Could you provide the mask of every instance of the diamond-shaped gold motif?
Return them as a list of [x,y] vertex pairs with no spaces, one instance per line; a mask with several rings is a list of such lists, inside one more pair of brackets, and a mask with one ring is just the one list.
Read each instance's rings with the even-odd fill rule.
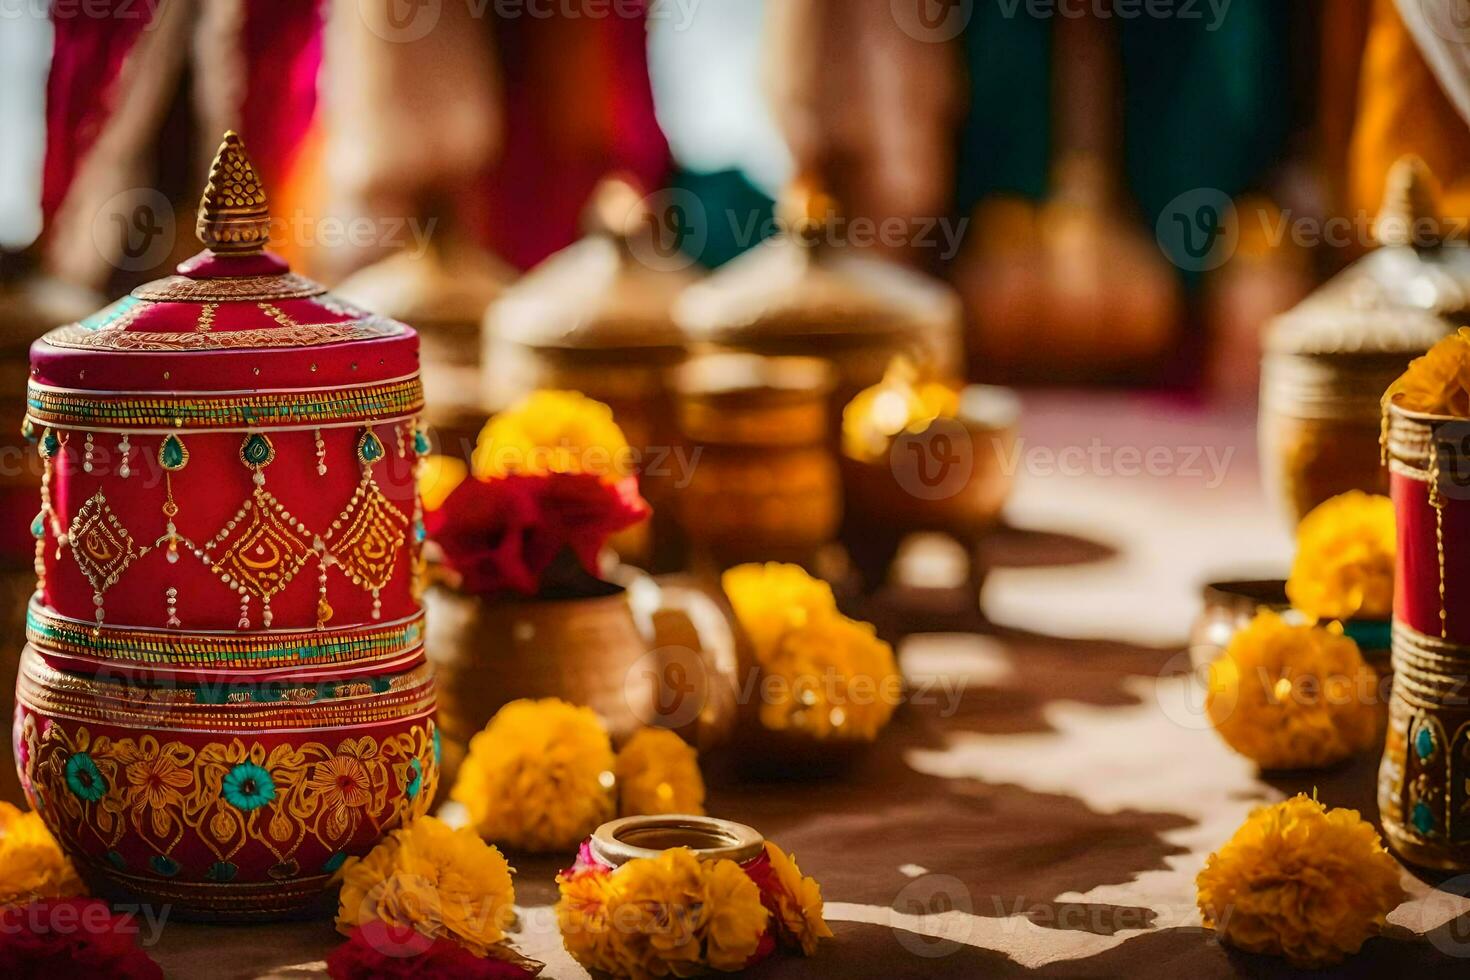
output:
[[273,498],[263,493],[246,502],[242,509],[243,516],[228,533],[212,542],[209,558],[214,571],[236,588],[242,587],[263,603],[284,589],[313,554],[310,542],[295,525],[281,519],[271,505]]
[[138,549],[131,535],[121,523],[100,490],[85,502],[75,516],[68,531],[68,540],[79,567],[97,593],[104,593],[115,583],[132,561],[146,552],[148,548]]
[[[396,560],[405,540],[407,519],[382,493],[375,483],[369,480],[363,483],[339,519],[341,524],[340,537],[333,542],[333,555],[339,565],[357,584],[370,591],[381,590],[392,577]],[[335,537],[339,532],[335,523],[330,537]]]

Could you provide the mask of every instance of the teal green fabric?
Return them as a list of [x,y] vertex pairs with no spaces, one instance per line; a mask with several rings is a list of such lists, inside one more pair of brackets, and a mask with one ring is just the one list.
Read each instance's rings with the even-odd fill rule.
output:
[[712,268],[722,265],[758,243],[762,237],[758,231],[769,227],[774,213],[774,201],[758,189],[737,169],[708,174],[679,169],[672,178],[671,189],[677,192],[686,192],[699,200],[701,207],[688,210],[688,220],[682,229],[682,246],[702,265]]
[[[1183,254],[1182,225],[1158,219],[1178,195],[1201,188],[1215,189],[1232,198],[1260,184],[1283,154],[1292,120],[1289,53],[1291,11],[1278,0],[1232,0],[1218,20],[1207,0],[1175,0],[1169,9],[1199,13],[1193,18],[1143,16],[1112,19],[1122,65],[1124,182],[1130,201],[1151,234],[1160,226],[1162,247],[1173,257]],[[972,18],[961,37],[968,73],[969,103],[957,140],[956,214],[968,215],[981,200],[999,193],[1040,199],[1047,195],[1053,160],[1052,32],[1058,15],[1036,16],[1048,6],[1019,0],[974,0]],[[677,173],[672,186],[695,195],[704,207],[685,235],[702,264],[717,267],[759,241],[747,229],[767,227],[772,202],[737,171],[703,174],[685,170]]]
[[969,106],[959,138],[955,201],[959,214],[969,214],[982,199],[998,193],[1016,194],[1035,199],[1045,196],[1048,184],[1052,135],[1051,20],[1026,16],[1024,3],[1016,8],[1017,16],[1005,17],[1006,6],[995,0],[976,0],[972,19],[962,37],[969,78]]

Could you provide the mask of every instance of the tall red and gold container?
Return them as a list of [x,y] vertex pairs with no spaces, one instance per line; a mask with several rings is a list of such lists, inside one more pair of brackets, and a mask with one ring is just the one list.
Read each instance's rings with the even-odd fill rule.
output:
[[302,914],[322,905],[337,867],[428,806],[438,777],[433,685],[424,662],[420,597],[422,525],[414,477],[424,440],[417,337],[409,327],[339,302],[263,248],[270,232],[265,195],[236,135],[228,133],[212,168],[198,222],[206,251],[88,319],[47,333],[32,349],[27,412],[45,466],[35,533],[38,590],[30,606],[13,733],[25,794],[98,894],[171,905],[180,914],[242,921]]
[[1418,866],[1449,872],[1470,872],[1470,549],[1464,545],[1470,538],[1470,419],[1412,412],[1388,402],[1384,433],[1397,526],[1398,544],[1392,648],[1394,680],[1386,745],[1379,777],[1379,806],[1386,840],[1403,859]]

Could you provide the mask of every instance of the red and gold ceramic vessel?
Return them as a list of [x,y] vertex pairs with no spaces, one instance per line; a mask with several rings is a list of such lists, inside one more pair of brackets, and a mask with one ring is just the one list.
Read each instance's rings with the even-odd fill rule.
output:
[[340,303],[263,248],[269,233],[264,194],[236,136],[228,134],[215,161],[198,220],[206,251],[87,320],[50,332],[32,347],[28,413],[45,467],[35,533],[38,580],[17,687],[16,754],[25,794],[99,894],[171,905],[178,914],[245,920],[301,914],[322,904],[337,867],[428,806],[439,770],[433,687],[422,652],[422,521],[414,480],[424,440],[417,338],[411,328]]
[[1392,649],[1394,676],[1388,733],[1379,779],[1379,804],[1386,841],[1405,861],[1441,872],[1470,872],[1470,703],[1465,698],[1470,679],[1470,551],[1463,546],[1470,532],[1470,420],[1410,413],[1390,404],[1386,412],[1385,438],[1398,540]]

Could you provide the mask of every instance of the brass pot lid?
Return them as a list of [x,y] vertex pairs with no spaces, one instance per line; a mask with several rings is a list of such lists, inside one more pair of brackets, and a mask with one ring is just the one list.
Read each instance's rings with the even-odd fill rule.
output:
[[1463,323],[1470,322],[1470,249],[1464,241],[1444,241],[1434,178],[1419,157],[1405,157],[1396,162],[1388,174],[1384,205],[1373,227],[1379,247],[1348,267],[1293,309],[1273,320],[1266,337],[1267,353],[1310,355],[1417,355]]
[[334,292],[350,302],[417,327],[444,325],[478,327],[490,305],[498,299],[515,279],[515,271],[491,253],[451,236],[443,242],[433,238],[423,252],[400,251],[355,273],[342,282]]
[[817,340],[827,349],[841,344],[865,345],[889,339],[901,339],[934,327],[959,321],[959,301],[953,291],[939,281],[889,262],[861,256],[856,249],[839,247],[833,239],[837,215],[831,200],[808,181],[798,181],[789,189],[777,209],[784,232],[766,240],[687,291],[675,307],[675,317],[692,339],[728,346],[776,349]]
[[627,179],[615,176],[606,178],[593,193],[586,212],[587,236],[533,268],[488,311],[485,325],[494,338],[536,350],[599,353],[618,351],[682,351],[686,340],[672,318],[673,301],[696,279],[696,273],[681,262],[653,262],[658,253],[646,247],[653,234],[653,215],[641,194]]

